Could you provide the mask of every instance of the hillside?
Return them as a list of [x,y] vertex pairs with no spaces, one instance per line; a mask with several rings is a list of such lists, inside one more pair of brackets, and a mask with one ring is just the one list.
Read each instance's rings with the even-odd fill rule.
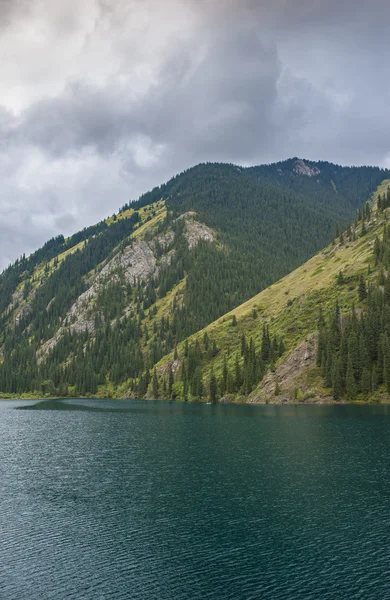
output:
[[[303,334],[298,324],[290,334],[282,327],[282,305],[274,294],[280,284],[271,285],[301,264],[332,239],[337,225],[353,221],[356,211],[390,173],[377,168],[345,168],[334,165],[292,159],[275,165],[245,169],[232,165],[210,164],[194,167],[121,209],[119,213],[66,239],[59,235],[29,257],[23,257],[0,274],[0,392],[5,394],[62,395],[151,395],[184,397],[188,394],[177,370],[184,340],[205,327],[218,330],[217,339],[206,345],[204,357],[196,357],[192,367],[201,383],[193,397],[207,398],[207,379],[214,368],[216,377],[223,368],[222,357],[226,355],[226,369],[233,359],[235,341],[246,321],[247,300],[250,313],[258,303],[256,320],[248,321],[248,336],[254,324],[252,353],[262,334],[261,322],[274,318],[269,330],[276,333],[279,355]],[[227,321],[217,319],[235,308],[238,326],[229,330]],[[297,292],[289,290],[290,313],[298,310]],[[171,371],[162,357],[173,356],[173,351],[180,353]],[[247,396],[250,388],[246,385],[235,392],[235,397]],[[248,300],[265,289],[259,300]],[[262,310],[269,303],[276,308]]]
[[[172,393],[178,397],[192,399],[200,398],[229,401],[270,402],[356,400],[389,401],[390,394],[390,280],[387,276],[390,260],[390,232],[388,228],[390,196],[388,190],[390,180],[385,180],[379,187],[372,200],[370,209],[333,243],[291,273],[248,301],[180,344],[175,355],[164,359],[157,367],[157,374],[162,382],[172,372]],[[348,369],[351,362],[350,374],[352,386],[348,387]]]

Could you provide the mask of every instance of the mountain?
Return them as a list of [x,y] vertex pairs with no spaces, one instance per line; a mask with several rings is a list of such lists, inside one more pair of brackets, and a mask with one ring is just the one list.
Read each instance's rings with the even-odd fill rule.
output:
[[164,358],[156,367],[157,378],[163,382],[171,375],[172,395],[179,398],[241,401],[274,403],[305,401],[316,402],[340,400],[390,401],[390,279],[388,275],[390,264],[390,180],[385,180],[379,187],[373,198],[348,230],[304,264],[248,301],[179,344],[175,354]]
[[[270,285],[297,267],[330,241],[337,227],[353,221],[357,211],[390,173],[382,169],[371,167],[350,168],[298,159],[250,168],[221,164],[203,164],[188,170],[121,209],[119,213],[66,239],[61,236],[53,239],[29,257],[22,257],[0,275],[0,391],[5,394],[62,395],[158,395],[164,397],[189,393],[179,378],[178,367],[183,371],[182,351],[186,352],[185,360],[192,362],[184,379],[192,380],[195,370],[199,388],[192,397],[207,397],[212,370],[219,395],[221,389],[217,377],[225,354],[227,369],[235,352],[231,344],[240,330],[240,315],[246,305],[238,306],[263,290],[266,298]],[[213,332],[219,317],[236,308],[238,324],[227,332],[227,342],[201,340],[207,355],[189,357],[192,335],[209,326]],[[282,328],[270,342],[282,356],[290,340]],[[252,358],[263,332],[262,320],[254,319]],[[234,395],[248,395],[249,389],[241,386]],[[292,329],[299,331],[298,323]]]

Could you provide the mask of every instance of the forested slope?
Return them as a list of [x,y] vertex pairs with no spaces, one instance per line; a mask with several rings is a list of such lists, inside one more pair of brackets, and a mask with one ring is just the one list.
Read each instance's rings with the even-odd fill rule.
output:
[[[5,394],[96,395],[154,394],[162,397],[183,394],[176,374],[171,370],[159,380],[155,365],[175,350],[182,341],[247,300],[299,265],[330,241],[337,228],[354,219],[357,207],[362,205],[388,173],[376,168],[347,168],[293,159],[276,165],[245,169],[233,165],[207,164],[194,167],[121,209],[119,213],[66,239],[59,235],[29,257],[23,257],[0,275],[0,392]],[[280,334],[269,341],[275,353],[284,354],[284,342]],[[221,349],[205,340],[208,356],[220,358]],[[192,396],[205,398],[207,382],[197,365],[203,390]]]
[[380,187],[372,202],[359,212],[355,222],[331,244],[303,265],[244,304],[183,342],[173,356],[163,359],[156,369],[158,383],[170,380],[172,396],[190,399],[261,402],[334,401],[390,401],[390,278],[388,274],[390,262],[390,200],[389,181],[385,181]]

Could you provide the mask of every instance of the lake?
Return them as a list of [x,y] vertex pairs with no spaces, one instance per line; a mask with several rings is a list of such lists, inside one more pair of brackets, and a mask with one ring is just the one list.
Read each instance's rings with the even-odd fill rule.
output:
[[5,600],[81,600],[306,599],[390,599],[390,406],[251,406],[182,404],[170,402],[78,400],[30,402],[0,401],[0,599]]

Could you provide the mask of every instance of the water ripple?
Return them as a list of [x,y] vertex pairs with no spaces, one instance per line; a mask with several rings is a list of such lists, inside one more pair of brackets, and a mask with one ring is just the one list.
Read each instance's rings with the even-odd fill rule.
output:
[[295,600],[390,599],[390,414],[387,407],[214,407],[161,403],[74,400],[32,404],[22,403],[17,411],[14,403],[0,404],[0,598],[6,600],[155,600],[227,600],[234,599]]

